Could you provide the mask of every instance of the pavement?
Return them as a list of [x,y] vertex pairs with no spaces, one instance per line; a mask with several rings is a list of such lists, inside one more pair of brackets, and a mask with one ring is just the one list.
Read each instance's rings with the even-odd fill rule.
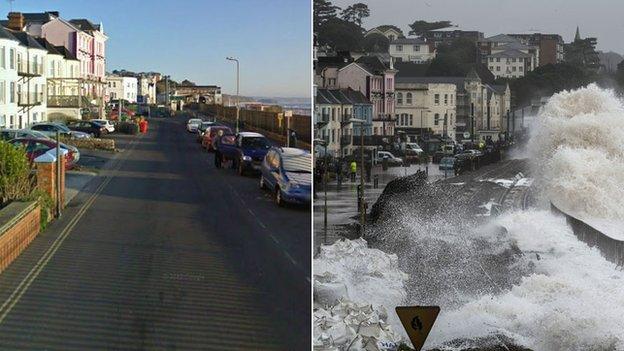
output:
[[0,277],[0,349],[90,350],[96,349],[173,350],[273,350],[308,349],[311,343],[310,226],[310,208],[278,208],[269,194],[259,190],[257,177],[238,177],[232,169],[214,169],[212,154],[206,153],[184,127],[185,119],[150,119],[149,133],[142,136],[113,136],[120,151],[101,163],[101,168],[72,199],[60,218],[49,225]]

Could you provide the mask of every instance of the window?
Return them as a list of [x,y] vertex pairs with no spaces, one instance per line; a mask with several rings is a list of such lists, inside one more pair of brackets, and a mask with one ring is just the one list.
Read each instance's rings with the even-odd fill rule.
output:
[[10,103],[14,103],[15,101],[15,82],[10,82],[10,87],[9,91],[10,97],[9,96]]
[[5,46],[1,46],[0,49],[0,67],[5,68],[6,68],[6,48]]
[[439,105],[440,101],[440,94],[435,94],[434,97],[434,103],[435,105]]
[[492,58],[491,56],[489,59],[489,62],[493,62],[494,60],[493,56]]
[[500,58],[498,56],[496,59],[496,62],[500,62]]
[[435,126],[439,125],[439,115],[437,112],[434,116],[434,125],[437,125]]
[[444,94],[444,104],[447,105],[448,105],[448,94]]
[[413,126],[413,116],[411,113],[409,116],[409,125],[412,126]]
[[512,68],[513,73],[514,72],[516,71],[516,67],[514,65]]
[[500,71],[501,66],[500,68],[500,66],[496,66],[496,71]]
[[512,62],[516,62],[516,58],[512,58],[511,60]]
[[15,49],[13,48],[10,49],[10,54],[9,59],[10,69],[15,69]]
[[403,102],[403,94],[400,92],[398,92],[397,95],[397,104],[402,104]]
[[413,51],[418,52],[420,51],[420,45],[414,45],[413,47]]
[[396,50],[397,52],[401,52],[402,50],[402,45],[396,45]]
[[407,99],[406,103],[411,105],[412,103],[412,94],[413,93],[409,92],[407,94],[406,101]]
[[453,104],[454,96],[454,94],[450,94],[450,100],[451,106]]

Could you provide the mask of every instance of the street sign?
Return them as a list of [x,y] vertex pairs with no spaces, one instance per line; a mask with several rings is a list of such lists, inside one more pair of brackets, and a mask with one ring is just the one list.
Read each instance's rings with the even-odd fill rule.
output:
[[283,113],[279,113],[277,114],[278,122],[278,128],[281,128],[282,126],[282,121],[284,116]]
[[468,132],[464,132],[463,135],[464,139],[466,139],[470,138],[470,133]]
[[436,319],[440,311],[440,306],[397,306],[395,310],[411,341],[416,351],[421,350]]

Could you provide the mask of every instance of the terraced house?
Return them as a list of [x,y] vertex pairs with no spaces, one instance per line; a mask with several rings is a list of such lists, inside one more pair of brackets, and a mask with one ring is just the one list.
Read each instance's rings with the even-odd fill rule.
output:
[[[66,65],[66,70],[59,68],[65,76],[61,77],[54,74],[55,95],[54,107],[58,109],[65,109],[65,112],[88,111],[102,116],[106,90],[105,83],[106,60],[105,53],[105,45],[108,38],[104,33],[102,24],[97,25],[86,19],[76,19],[66,20],[60,17],[60,13],[53,11],[39,13],[25,13],[13,12],[9,14],[9,20],[0,22],[4,26],[16,32],[23,32],[34,38],[45,38],[52,47],[63,47],[63,50],[55,50],[60,52],[70,61],[78,61],[78,72],[74,71],[75,67],[75,62]],[[56,92],[64,94],[72,93],[76,95],[58,95]],[[61,83],[64,88],[60,88]]]

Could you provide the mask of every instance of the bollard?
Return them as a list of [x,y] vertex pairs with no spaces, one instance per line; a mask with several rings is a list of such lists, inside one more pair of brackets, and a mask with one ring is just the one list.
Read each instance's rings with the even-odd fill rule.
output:
[[383,171],[387,171],[388,169],[388,158],[386,157],[384,157],[382,161],[382,169]]
[[374,185],[373,185],[375,189],[377,189],[379,184],[379,177],[380,176],[376,175],[374,177]]

